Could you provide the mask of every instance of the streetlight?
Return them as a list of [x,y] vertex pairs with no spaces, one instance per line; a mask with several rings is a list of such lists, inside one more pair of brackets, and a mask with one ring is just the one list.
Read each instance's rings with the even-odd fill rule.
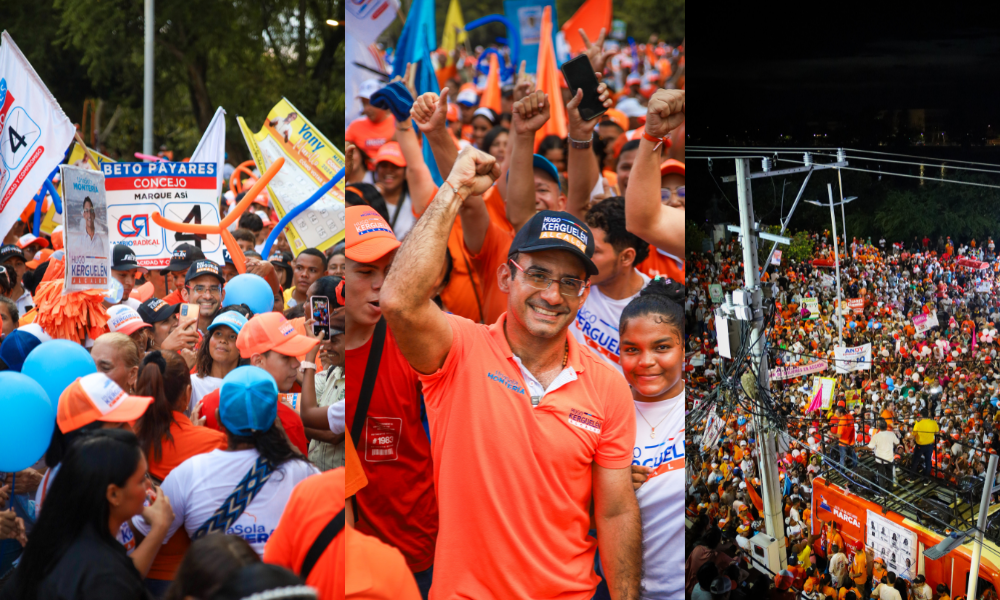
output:
[[337,20],[329,19],[325,21],[327,25],[333,27],[338,27],[340,24]]
[[[846,232],[846,218],[845,218],[843,205],[857,199],[859,197],[848,197],[841,202],[833,205],[841,207],[843,229],[845,250],[849,247],[848,244]],[[812,200],[806,200],[806,202],[822,207],[828,206],[827,204]]]

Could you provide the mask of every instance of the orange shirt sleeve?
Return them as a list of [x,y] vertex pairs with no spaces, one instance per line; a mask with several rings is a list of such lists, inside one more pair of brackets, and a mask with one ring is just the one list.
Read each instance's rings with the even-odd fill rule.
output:
[[587,368],[603,368],[608,370],[606,391],[602,395],[606,400],[606,416],[595,456],[595,460],[600,466],[611,469],[627,468],[632,462],[632,452],[635,444],[636,428],[634,406],[630,389],[625,379],[612,367],[603,363],[593,363]]
[[351,437],[350,428],[345,431],[345,464],[346,470],[345,493],[345,497],[349,497],[354,495],[368,484],[367,478],[356,450],[355,445]]

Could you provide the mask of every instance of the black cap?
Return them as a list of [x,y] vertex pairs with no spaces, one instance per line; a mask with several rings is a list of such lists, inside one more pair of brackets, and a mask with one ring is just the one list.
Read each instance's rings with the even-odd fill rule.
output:
[[130,247],[120,244],[115,244],[113,248],[113,261],[112,270],[121,271],[133,270],[139,267],[136,254]]
[[205,259],[205,256],[201,249],[191,244],[186,243],[178,245],[173,251],[170,262],[167,268],[162,270],[170,272],[177,271],[187,271],[194,261]]
[[508,258],[517,253],[529,253],[537,251],[553,249],[570,251],[583,261],[588,274],[592,276],[597,274],[598,270],[592,259],[595,249],[592,232],[586,224],[568,212],[546,210],[538,212],[517,233],[510,246]]
[[200,260],[193,263],[188,270],[185,279],[185,284],[195,278],[205,275],[211,275],[217,278],[223,285],[225,282],[224,276],[221,274],[219,265],[210,260]]
[[275,268],[284,270],[286,274],[285,282],[286,286],[290,286],[293,276],[293,270],[290,264],[293,258],[291,253],[278,250],[274,250],[268,260]]
[[161,299],[153,297],[140,304],[137,311],[144,322],[151,325],[166,320],[179,310],[181,304],[176,304],[172,305]]
[[4,263],[9,259],[13,257],[18,257],[23,260],[25,259],[23,250],[16,245],[9,244],[7,245],[0,246],[0,263]]

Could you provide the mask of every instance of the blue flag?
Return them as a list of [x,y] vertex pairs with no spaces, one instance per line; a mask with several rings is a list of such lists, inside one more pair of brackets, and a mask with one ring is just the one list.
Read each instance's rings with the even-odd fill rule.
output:
[[[416,63],[417,67],[414,84],[417,96],[427,92],[440,92],[435,71],[430,56],[437,46],[435,24],[434,0],[414,0],[408,14],[394,54],[392,76],[404,76],[407,63]],[[424,159],[437,186],[443,185],[443,179],[439,171],[427,140],[424,137],[422,148]]]

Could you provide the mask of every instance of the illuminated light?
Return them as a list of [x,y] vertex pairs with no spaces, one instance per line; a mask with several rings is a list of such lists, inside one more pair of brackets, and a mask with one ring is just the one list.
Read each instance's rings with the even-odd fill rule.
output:
[[340,24],[337,20],[329,19],[326,22],[326,24],[332,27],[336,27]]

